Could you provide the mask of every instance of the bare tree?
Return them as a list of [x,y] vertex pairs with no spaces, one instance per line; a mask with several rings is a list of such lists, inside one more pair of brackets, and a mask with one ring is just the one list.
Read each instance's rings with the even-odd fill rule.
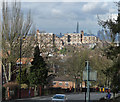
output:
[[[95,48],[97,49],[92,50],[90,54],[90,65],[92,68],[93,69],[97,71],[98,72],[97,77],[96,85],[97,83],[97,85],[101,85],[104,86],[104,85],[108,87],[108,86],[107,82],[110,81],[109,76],[109,72],[106,72],[108,69],[109,68],[113,65],[113,61],[109,59],[108,60],[106,56],[103,56],[103,53],[101,49],[99,48]],[[107,73],[102,73],[105,72]]]
[[[106,58],[107,57],[102,55],[102,51],[98,48],[94,49],[94,50],[82,48],[83,49],[79,49],[79,51],[76,50],[72,53],[68,55],[70,56],[67,56],[66,61],[64,57],[65,62],[64,60],[60,67],[61,68],[59,74],[60,75],[64,76],[63,75],[63,74],[66,75],[70,75],[68,76],[72,78],[70,79],[76,82],[76,86],[78,83],[78,85],[80,84],[82,85],[83,80],[83,70],[85,70],[85,62],[87,59],[90,63],[91,71],[92,69],[97,71],[98,73],[97,82],[94,82],[94,86],[95,84],[97,85],[101,85],[99,84],[103,85],[107,82],[110,81],[109,77],[104,74],[103,71],[105,71],[110,67],[112,66],[112,61]],[[70,51],[72,51],[71,49]],[[82,87],[81,85],[81,89]]]
[[[25,38],[25,40],[22,40],[22,56],[25,57],[31,57],[32,53],[32,49],[34,48],[34,37],[35,31],[33,27],[32,26],[32,22],[30,12],[28,14],[26,20],[21,10],[21,3],[17,2],[12,2],[10,6],[8,2],[3,2],[2,9],[2,27],[2,62],[4,74],[5,74],[6,82],[11,81],[11,78],[12,74],[16,72],[16,71],[17,70],[13,69],[16,64],[16,62],[20,57],[20,39]],[[8,75],[7,72],[7,65],[8,67]]]
[[80,50],[80,52],[74,52],[68,56],[66,60],[65,60],[62,65],[62,69],[61,71],[60,69],[61,73],[59,72],[61,75],[66,74],[64,75],[69,75],[69,76],[71,79],[72,80],[76,83],[75,86],[76,84],[75,88],[77,88],[77,86],[81,84],[81,90],[82,88],[82,82],[83,76],[82,78],[83,74],[82,75],[84,68],[85,70],[85,60],[89,59],[88,58],[88,50]]

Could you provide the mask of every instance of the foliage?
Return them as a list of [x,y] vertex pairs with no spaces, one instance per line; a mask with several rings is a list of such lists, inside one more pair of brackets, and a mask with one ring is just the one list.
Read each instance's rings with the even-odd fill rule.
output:
[[59,50],[56,48],[55,47],[54,52],[57,52]]
[[40,51],[38,46],[36,46],[34,52],[34,57],[32,63],[31,62],[32,66],[30,68],[30,72],[28,78],[31,86],[40,85],[45,85],[46,83],[46,81],[48,73],[48,67],[47,69],[46,64],[43,58],[40,54]]
[[[27,69],[25,67],[23,70],[22,68],[21,75],[21,84],[29,84],[29,80],[28,79],[26,76],[28,76]],[[20,81],[20,70],[17,76],[16,80],[19,84]]]
[[[118,10],[118,13],[117,20],[114,20],[110,18],[108,20],[104,21],[99,18],[98,19],[98,24],[103,27],[106,32],[107,32],[108,29],[110,31],[109,36],[110,36],[112,40],[112,44],[115,40],[115,36],[116,38],[117,33],[120,33],[120,28],[119,30],[120,24],[120,12],[119,14],[120,10],[119,8]],[[118,7],[118,9],[120,6],[120,2],[117,3]]]
[[112,41],[108,47],[107,46],[105,50],[104,51],[104,52],[107,57],[108,58],[112,60],[113,60],[113,64],[112,67],[109,68],[109,76],[111,80],[111,87],[113,91],[113,93],[117,93],[118,90],[120,90],[120,78],[119,80],[120,72],[120,64],[119,66],[120,60],[120,46],[115,46],[115,43],[114,43],[116,35],[117,35],[117,32],[120,36],[120,28],[119,30],[120,26],[120,8],[119,10],[120,6],[120,2],[117,3],[118,9],[118,13],[117,20],[115,20],[109,19],[105,21],[101,20],[98,21],[99,23],[105,30],[108,29],[110,30],[110,32],[109,36],[111,37]]
[[65,54],[66,52],[66,48],[64,48],[60,50],[61,55],[62,54]]
[[[62,75],[63,77],[63,73],[65,75],[69,75],[70,79],[75,81],[75,76],[76,78],[76,79],[78,82],[78,83],[82,82],[83,71],[85,68],[85,62],[87,59],[90,63],[90,67],[94,70],[96,70],[98,74],[97,77],[97,81],[93,83],[101,86],[105,85],[103,84],[109,80],[105,78],[107,77],[106,76],[102,71],[103,69],[103,71],[107,70],[107,68],[112,66],[113,63],[112,60],[106,58],[108,57],[102,55],[103,53],[100,49],[96,47],[94,50],[84,48],[76,49],[76,47],[74,51],[72,50],[70,50],[70,52],[67,57],[64,58],[61,63],[59,61],[60,68],[59,72],[59,76]],[[77,79],[78,78],[80,79]]]
[[111,69],[111,73],[112,77],[111,82],[111,86],[114,93],[117,93],[120,89],[120,55],[115,63],[114,61],[114,64]]
[[28,88],[28,85],[26,84],[21,84],[21,88],[26,89]]
[[71,54],[65,59],[64,60],[61,65],[62,68],[61,69],[59,72],[62,76],[64,75],[68,75],[71,80],[75,81],[76,85],[76,88],[81,82],[82,84],[82,78],[83,74],[82,76],[83,71],[85,68],[85,60],[89,59],[88,58],[88,51],[86,50],[80,50],[80,52],[75,52]]
[[103,51],[99,48],[95,48],[95,49],[91,51],[90,56],[91,57],[90,60],[90,65],[93,69],[97,71],[97,84],[101,86],[104,86],[106,82],[106,87],[108,87],[108,79],[110,81],[108,72],[110,71],[108,69],[113,65],[113,61],[109,59],[107,59],[107,57],[103,55]]

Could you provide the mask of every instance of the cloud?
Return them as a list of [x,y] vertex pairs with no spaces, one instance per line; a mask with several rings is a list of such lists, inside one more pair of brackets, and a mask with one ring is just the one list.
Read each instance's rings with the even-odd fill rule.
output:
[[110,8],[109,11],[109,13],[113,13],[118,11],[114,8]]
[[[30,1],[26,0],[21,0],[21,2],[105,2],[103,1],[108,2],[112,2],[115,1],[113,2],[118,1],[120,0],[28,0]],[[15,1],[13,0],[6,0],[9,1]]]
[[62,13],[61,10],[57,9],[53,8],[55,9],[52,9],[52,13],[55,15],[60,15]]
[[77,20],[80,24],[80,30],[84,30],[87,32],[88,30],[92,30],[90,31],[96,33],[98,29],[99,28],[97,23],[97,19],[96,15],[98,14],[99,15],[104,19],[106,18],[107,20],[107,16],[105,16],[109,14],[109,12],[115,13],[115,8],[110,6],[114,4],[111,3],[105,2],[100,3],[102,2],[22,2],[21,6],[22,10],[25,15],[27,14],[29,10],[31,10],[31,14],[33,19],[34,24],[36,25],[37,29],[44,30],[48,32],[58,33],[61,32],[65,32],[63,33],[69,32],[73,32],[76,30],[76,26]]
[[88,3],[84,4],[82,9],[84,12],[88,12],[94,10],[96,7],[97,3]]
[[108,5],[107,1],[106,3],[105,1],[103,4],[102,2],[101,8],[106,8]]
[[82,8],[82,11],[90,14],[106,14],[108,11],[109,13],[108,2],[101,2],[103,3],[99,2],[90,2],[85,4],[84,4]]
[[36,6],[34,3],[34,5],[36,8],[38,4],[38,8],[35,9],[33,13],[34,16],[35,14],[35,24],[36,24],[38,28],[45,30],[48,32],[52,32],[56,33],[61,32],[74,32],[76,29],[76,22],[78,21],[80,24],[80,29],[87,31],[90,30],[94,33],[98,31],[96,30],[100,28],[97,23],[97,16],[95,15],[99,14],[104,20],[105,18],[107,19],[109,11],[109,7],[111,7],[111,3],[85,3],[87,2],[75,3],[76,2],[72,3],[57,3],[53,2],[55,3],[36,3]]

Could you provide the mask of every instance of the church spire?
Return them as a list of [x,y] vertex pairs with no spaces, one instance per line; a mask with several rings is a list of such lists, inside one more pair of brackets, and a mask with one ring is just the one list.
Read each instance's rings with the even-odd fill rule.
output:
[[77,26],[76,33],[79,33],[79,23],[77,21]]

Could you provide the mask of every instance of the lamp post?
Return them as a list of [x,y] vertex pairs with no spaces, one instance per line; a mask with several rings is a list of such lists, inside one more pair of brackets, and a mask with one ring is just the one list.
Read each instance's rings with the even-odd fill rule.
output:
[[20,82],[19,83],[20,87],[19,94],[19,98],[21,98],[21,69],[22,65],[21,67],[22,63],[21,61],[22,53],[22,41],[25,40],[25,37],[21,37],[23,38],[20,38]]

